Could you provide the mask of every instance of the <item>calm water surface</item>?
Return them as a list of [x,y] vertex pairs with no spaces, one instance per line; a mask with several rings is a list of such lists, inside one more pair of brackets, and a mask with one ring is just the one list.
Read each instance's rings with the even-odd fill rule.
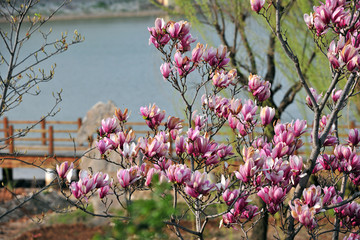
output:
[[[42,93],[38,96],[25,96],[22,104],[6,115],[11,119],[28,120],[37,120],[51,109],[54,103],[52,93],[62,90],[62,101],[59,106],[61,111],[52,119],[59,120],[75,120],[80,117],[84,117],[89,109],[99,101],[106,102],[110,100],[123,110],[127,106],[131,111],[131,121],[142,121],[138,111],[141,106],[145,106],[155,102],[161,109],[165,109],[168,114],[182,116],[182,110],[177,107],[181,97],[162,79],[159,68],[162,62],[160,53],[152,46],[148,44],[149,35],[147,27],[153,26],[155,17],[136,17],[130,18],[94,19],[69,21],[58,21],[52,22],[43,29],[53,28],[52,38],[59,38],[62,32],[68,32],[70,40],[75,29],[85,37],[85,41],[70,47],[67,51],[52,58],[41,66],[48,70],[52,64],[56,63],[55,76],[51,82],[39,85]],[[41,44],[42,39],[34,37],[24,48],[25,54]],[[32,178],[34,172],[27,169],[17,169],[14,174],[22,177],[26,176]],[[192,30],[194,36],[199,37],[201,33]],[[255,31],[255,35],[260,35]],[[37,175],[41,175],[41,170]]]
[[[60,36],[61,31],[67,31],[70,37],[76,28],[85,38],[84,42],[71,46],[67,51],[52,58],[44,65],[45,69],[56,62],[55,77],[51,82],[39,85],[41,92],[40,96],[26,96],[21,106],[7,114],[10,119],[38,119],[50,110],[54,102],[52,93],[62,90],[62,101],[60,105],[61,111],[53,118],[59,120],[75,120],[79,117],[84,117],[89,109],[95,104],[100,101],[106,102],[111,99],[118,107],[132,109],[132,120],[137,121],[141,120],[138,113],[140,107],[153,103],[158,104],[160,108],[165,109],[171,114],[176,114],[175,104],[179,100],[169,86],[162,78],[159,69],[161,62],[161,56],[153,46],[149,46],[148,42],[149,34],[146,27],[154,25],[154,17],[145,17],[141,18],[126,18],[98,19],[50,22],[53,29],[52,37]],[[24,50],[29,52],[35,42],[30,46],[25,46]]]

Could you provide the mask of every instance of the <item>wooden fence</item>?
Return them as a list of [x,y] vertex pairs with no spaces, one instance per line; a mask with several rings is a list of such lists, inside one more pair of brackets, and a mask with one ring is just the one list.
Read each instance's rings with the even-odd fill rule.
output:
[[[32,167],[33,166],[25,163],[35,158],[48,158],[44,166],[55,166],[55,162],[72,161],[81,156],[89,147],[89,142],[77,144],[74,139],[82,123],[80,118],[75,121],[53,121],[49,120],[37,121],[28,121],[10,120],[5,117],[0,122],[3,127],[0,130],[0,159],[7,159],[15,155],[25,161],[24,165],[22,161],[4,161],[0,162],[0,168]],[[147,135],[148,129],[144,122],[129,122],[127,125],[134,129],[137,137]],[[348,138],[346,129],[351,128],[356,128],[356,123],[351,121],[349,125],[340,124],[339,129],[339,134],[342,139]],[[303,138],[304,145],[299,154],[305,154],[309,152],[311,145],[310,133],[308,132]],[[219,141],[228,139],[231,128],[226,128],[219,133]],[[22,137],[15,137],[25,131],[26,135]],[[29,126],[35,126],[30,129]],[[76,148],[76,154],[74,154]]]

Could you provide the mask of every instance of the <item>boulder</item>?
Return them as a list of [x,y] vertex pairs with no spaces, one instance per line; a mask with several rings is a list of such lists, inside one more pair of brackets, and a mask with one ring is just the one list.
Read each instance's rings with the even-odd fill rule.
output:
[[[77,134],[76,142],[80,144],[86,142],[93,137],[99,127],[100,127],[102,119],[110,117],[113,117],[114,113],[117,108],[112,101],[108,101],[107,103],[99,102],[92,107],[87,113],[85,118],[83,120],[82,125]],[[119,167],[115,164],[106,161],[102,159],[100,154],[96,147],[96,139],[95,137],[91,143],[92,150],[88,152],[81,158],[79,168],[94,173],[99,172],[108,173],[116,182],[117,180],[116,174]],[[93,205],[95,213],[99,213],[100,214],[104,212],[106,208],[98,197],[97,195],[90,198],[90,203]],[[120,162],[121,158],[116,152],[110,152],[109,159],[114,162]],[[115,208],[116,204],[116,200],[114,196],[109,196],[114,202]]]
[[83,118],[82,125],[79,130],[78,130],[76,139],[76,143],[81,144],[88,142],[90,136],[90,139],[96,132],[100,125],[102,119],[113,116],[115,111],[117,108],[115,104],[111,101],[106,102],[108,103],[99,102],[94,105],[87,113],[85,117]]

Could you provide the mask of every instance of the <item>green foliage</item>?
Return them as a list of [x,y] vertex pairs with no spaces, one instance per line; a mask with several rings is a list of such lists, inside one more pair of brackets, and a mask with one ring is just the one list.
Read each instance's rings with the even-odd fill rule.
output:
[[171,207],[173,199],[172,195],[169,193],[170,185],[169,183],[155,183],[150,199],[144,199],[133,201],[127,210],[128,215],[131,219],[128,221],[116,220],[112,234],[115,239],[127,239],[131,237],[138,239],[166,239],[167,237],[163,229],[165,225],[163,221],[170,218],[171,215],[175,214],[175,210]]

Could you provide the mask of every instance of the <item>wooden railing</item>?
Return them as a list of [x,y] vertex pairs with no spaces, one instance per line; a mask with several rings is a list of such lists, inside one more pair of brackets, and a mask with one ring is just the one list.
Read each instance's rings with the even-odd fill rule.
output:
[[[44,120],[40,121],[32,121],[10,120],[5,116],[2,120],[3,127],[0,131],[2,136],[0,134],[1,153],[6,153],[13,154],[16,152],[25,152],[30,155],[35,154],[35,155],[44,154],[48,156],[52,156],[55,154],[61,154],[67,151],[72,151],[74,148],[74,142],[69,134],[77,136],[76,134],[81,126],[81,121],[80,117],[77,121],[50,121]],[[79,155],[81,150],[85,150],[85,146],[75,146],[80,150]],[[16,137],[22,135],[26,135],[22,137]]]
[[[49,120],[37,121],[28,121],[10,120],[5,117],[0,122],[3,128],[0,128],[0,155],[19,153],[29,156],[46,156],[50,157],[55,155],[58,157],[62,157],[69,156],[74,157],[74,149],[76,149],[76,156],[79,157],[89,148],[89,142],[80,143],[76,143],[74,139],[82,123],[80,118],[75,121],[53,121]],[[127,125],[133,128],[137,137],[146,135],[149,130],[144,122],[128,122]],[[357,128],[355,122],[350,122],[349,126],[343,124],[339,126],[339,132],[340,138],[345,139],[348,133],[345,129],[352,128]],[[305,154],[310,151],[311,142],[310,133],[308,132],[303,138],[304,146],[299,153]],[[227,139],[231,129],[228,127],[219,132],[220,138],[223,137],[223,140]],[[16,134],[21,134],[23,131],[28,133],[23,137],[16,137]],[[35,126],[29,129],[28,126]]]

